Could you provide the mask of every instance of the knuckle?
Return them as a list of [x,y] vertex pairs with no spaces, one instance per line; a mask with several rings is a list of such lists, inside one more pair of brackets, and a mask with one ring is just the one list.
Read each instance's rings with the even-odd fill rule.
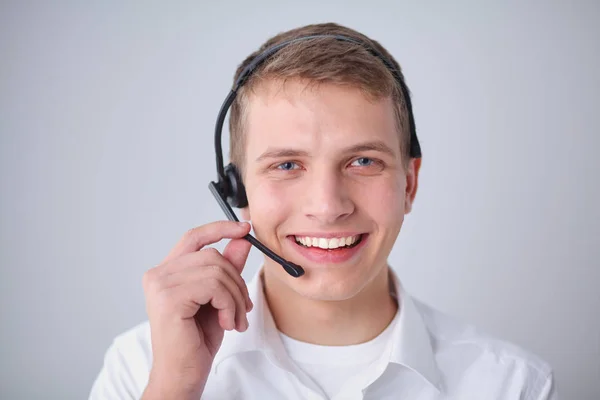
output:
[[147,289],[151,289],[154,285],[158,277],[157,268],[155,267],[148,270],[143,274],[142,281],[143,287]]
[[201,251],[206,257],[211,258],[220,257],[220,253],[216,248],[212,247],[206,247],[201,250]]
[[205,287],[213,293],[220,292],[218,291],[222,290],[222,286],[220,282],[217,278],[213,277],[209,278],[205,281]]
[[189,240],[195,237],[197,230],[197,228],[190,228],[183,234],[182,239],[185,240]]
[[211,272],[215,278],[219,279],[223,279],[224,278],[226,273],[222,267],[218,265],[211,265],[207,267]]
[[224,306],[230,307],[235,303],[234,298],[234,294],[230,291],[229,287],[225,284],[217,277],[213,277],[208,280],[208,285],[209,285],[215,299],[222,299],[219,301],[225,301],[227,304],[220,303]]
[[220,309],[235,309],[236,304],[232,296],[229,292],[225,291],[222,291],[219,295],[215,296],[214,300],[215,302],[215,306]]
[[166,276],[162,273],[163,271],[158,267],[154,267],[145,272],[142,279],[143,287],[145,294],[154,294],[162,292],[167,288]]
[[147,282],[146,287],[146,291],[150,294],[154,294],[159,293],[163,291],[163,285],[160,279],[152,279]]

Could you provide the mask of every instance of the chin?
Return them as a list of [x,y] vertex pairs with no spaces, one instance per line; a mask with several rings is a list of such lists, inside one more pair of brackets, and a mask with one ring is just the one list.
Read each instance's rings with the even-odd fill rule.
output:
[[370,274],[374,271],[361,271],[357,268],[340,269],[334,266],[330,268],[312,268],[306,265],[305,270],[305,275],[299,278],[293,278],[282,271],[287,277],[284,281],[289,288],[303,297],[315,300],[328,301],[343,301],[354,297],[363,289],[370,279]]

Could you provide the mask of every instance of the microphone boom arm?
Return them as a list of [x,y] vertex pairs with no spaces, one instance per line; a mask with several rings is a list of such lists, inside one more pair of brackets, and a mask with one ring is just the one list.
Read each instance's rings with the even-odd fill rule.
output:
[[[270,250],[253,236],[251,234],[247,234],[244,238],[247,240],[264,254],[278,263],[285,269],[287,273],[294,277],[299,277],[304,275],[304,269],[298,265],[285,260]],[[221,208],[229,220],[239,222],[239,220],[228,203],[225,200],[221,191],[215,182],[209,182],[209,188]]]

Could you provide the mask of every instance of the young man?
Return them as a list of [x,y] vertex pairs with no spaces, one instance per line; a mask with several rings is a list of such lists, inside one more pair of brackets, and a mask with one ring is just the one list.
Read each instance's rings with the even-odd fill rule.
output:
[[[188,231],[162,263],[145,274],[144,283],[149,321],[119,336],[107,352],[103,368],[93,386],[90,399],[382,399],[539,400],[556,399],[552,371],[545,362],[513,345],[487,337],[472,327],[465,326],[411,297],[386,261],[417,194],[420,158],[411,158],[409,116],[405,98],[388,66],[359,44],[322,37],[290,44],[259,66],[233,102],[230,119],[231,157],[245,183],[248,205],[242,211],[244,219],[251,221],[257,238],[282,257],[303,267],[306,274],[296,279],[268,257],[248,287],[241,276],[251,244],[242,238],[250,231],[250,224],[225,221],[211,223]],[[300,28],[275,36],[242,63],[235,77],[262,51],[290,39],[314,35],[344,35],[375,48],[401,70],[390,54],[380,44],[353,30],[334,24],[320,24]],[[209,246],[223,239],[231,239],[222,254]]]

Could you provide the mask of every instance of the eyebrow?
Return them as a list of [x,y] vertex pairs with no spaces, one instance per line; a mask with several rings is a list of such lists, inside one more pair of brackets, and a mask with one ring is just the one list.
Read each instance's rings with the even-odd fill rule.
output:
[[301,157],[307,157],[308,153],[305,151],[286,148],[270,148],[261,155],[255,160],[258,162],[266,159],[275,158]]
[[[396,155],[388,145],[381,141],[371,141],[354,145],[343,150],[343,153],[354,153],[370,151],[376,151],[381,152],[393,157]],[[255,160],[258,162],[266,159],[275,158],[302,157],[308,157],[308,152],[289,148],[269,148]]]
[[345,150],[346,153],[354,153],[370,151],[376,151],[384,153],[392,157],[396,156],[395,155],[394,151],[386,144],[382,141],[371,141],[369,142],[361,143],[350,147]]

